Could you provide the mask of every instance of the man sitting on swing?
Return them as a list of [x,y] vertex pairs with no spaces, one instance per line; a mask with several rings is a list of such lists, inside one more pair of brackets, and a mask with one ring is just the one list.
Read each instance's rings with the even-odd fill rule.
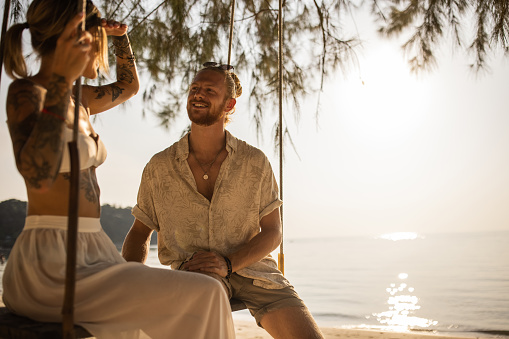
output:
[[222,282],[229,296],[243,301],[259,325],[275,338],[322,338],[320,331],[309,311],[294,289],[278,269],[270,254],[283,241],[279,208],[283,202],[278,198],[278,189],[270,163],[262,151],[232,136],[225,128],[230,116],[235,110],[236,98],[242,94],[241,84],[231,66],[208,62],[197,74],[190,85],[187,103],[187,110],[191,125],[191,131],[175,144],[153,156],[144,169],[138,193],[137,204],[132,210],[135,220],[124,242],[122,254],[127,261],[146,262],[150,237],[155,229],[158,233],[158,250],[160,262],[175,269],[201,273],[212,276]]

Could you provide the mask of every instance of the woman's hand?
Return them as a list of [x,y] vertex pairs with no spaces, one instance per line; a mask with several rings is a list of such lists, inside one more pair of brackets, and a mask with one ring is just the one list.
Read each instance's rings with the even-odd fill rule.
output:
[[92,45],[93,37],[88,31],[81,32],[79,39],[77,39],[77,28],[83,18],[83,12],[71,19],[60,36],[57,41],[54,57],[53,66],[53,73],[64,76],[70,85],[81,75],[87,66],[90,58],[89,51]]
[[127,25],[111,20],[101,19],[100,26],[104,28],[106,34],[111,36],[111,40],[116,58],[116,69],[117,81],[108,85],[96,86],[84,86],[82,89],[82,101],[85,106],[88,107],[91,115],[103,112],[124,102],[136,94],[139,89],[139,81],[134,57],[128,37],[126,33],[128,28]]
[[117,21],[112,20],[108,20],[103,18],[102,20],[101,18],[101,25],[105,30],[107,35],[116,36],[121,36],[127,33],[128,26]]

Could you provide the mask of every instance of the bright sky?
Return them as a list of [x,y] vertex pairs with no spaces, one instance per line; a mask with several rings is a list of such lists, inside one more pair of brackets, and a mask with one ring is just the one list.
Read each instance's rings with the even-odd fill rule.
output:
[[[422,234],[442,232],[509,230],[509,98],[508,94],[509,60],[498,56],[490,60],[491,73],[476,77],[468,72],[467,59],[446,49],[440,54],[438,67],[434,72],[417,77],[411,74],[397,43],[375,38],[361,31],[365,47],[359,52],[360,70],[352,69],[347,76],[337,72],[327,83],[322,97],[320,118],[315,120],[316,97],[311,96],[302,101],[302,119],[295,124],[289,111],[285,112],[298,154],[288,147],[284,167],[284,218],[285,238],[362,235],[376,235],[393,232],[417,232]],[[103,113],[93,124],[108,148],[108,160],[97,171],[102,192],[102,202],[123,207],[134,205],[143,168],[152,155],[177,141],[187,122],[186,112],[170,131],[163,130],[154,116],[141,117],[141,93],[124,107]],[[2,78],[0,117],[0,179],[0,201],[12,198],[27,200],[23,180],[16,170],[6,123],[5,98],[9,80],[4,74]],[[278,112],[267,114],[265,142],[258,143],[246,109],[248,98],[241,96],[238,101],[237,113],[228,129],[235,135],[262,149],[270,159],[279,182],[279,162],[271,144],[271,131]],[[240,80],[247,71],[239,70]]]

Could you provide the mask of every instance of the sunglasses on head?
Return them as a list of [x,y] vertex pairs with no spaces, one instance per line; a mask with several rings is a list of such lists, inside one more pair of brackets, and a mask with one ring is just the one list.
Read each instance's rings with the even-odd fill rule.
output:
[[207,62],[203,64],[203,67],[207,68],[211,67],[218,68],[222,70],[228,71],[232,71],[234,70],[234,66],[226,64],[220,64],[216,62]]

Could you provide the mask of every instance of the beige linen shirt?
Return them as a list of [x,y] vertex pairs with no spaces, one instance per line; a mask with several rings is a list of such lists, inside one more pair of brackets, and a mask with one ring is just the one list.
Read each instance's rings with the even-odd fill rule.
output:
[[[226,130],[226,149],[228,154],[221,166],[215,185],[211,202],[198,192],[195,180],[187,161],[189,154],[188,134],[168,148],[154,155],[144,169],[138,194],[137,203],[131,213],[148,227],[158,232],[158,254],[160,262],[175,269],[199,250],[214,251],[222,255],[227,255],[236,251],[260,232],[260,220],[282,204],[278,196],[278,189],[270,163],[262,151],[234,137]],[[254,285],[270,289],[278,289],[290,285],[277,268],[276,261],[269,255],[262,260],[236,272],[242,276],[254,279]]]

